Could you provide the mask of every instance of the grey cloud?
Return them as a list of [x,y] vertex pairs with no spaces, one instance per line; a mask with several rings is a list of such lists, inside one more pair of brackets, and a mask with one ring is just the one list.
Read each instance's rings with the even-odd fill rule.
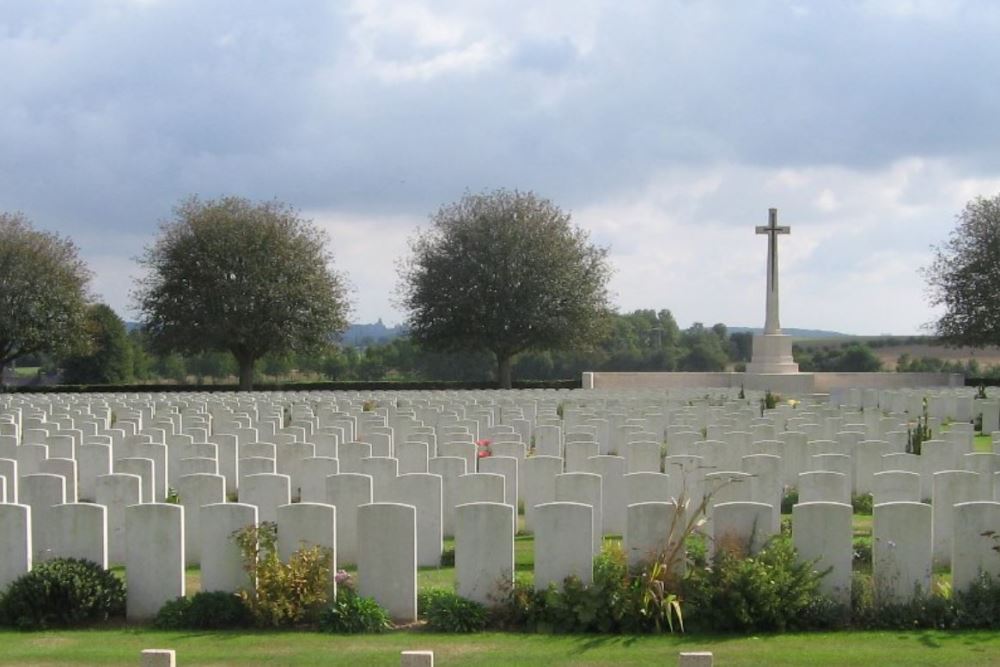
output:
[[[98,232],[150,236],[174,203],[187,194],[279,197],[305,209],[422,217],[468,190],[505,186],[535,189],[568,208],[579,209],[642,183],[656,170],[723,163],[777,167],[832,165],[873,171],[908,155],[945,157],[975,174],[1000,168],[1000,100],[994,90],[1000,60],[1000,14],[988,3],[969,3],[935,17],[873,14],[861,3],[805,3],[805,12],[785,2],[607,2],[595,17],[591,39],[580,39],[560,24],[523,26],[516,5],[480,21],[456,46],[481,39],[498,52],[481,65],[398,82],[380,78],[354,42],[357,16],[345,3],[186,2],[0,3],[0,204],[101,247]],[[395,24],[372,36],[370,56],[382,64],[402,66],[447,53],[455,45],[422,43]],[[729,184],[685,212],[693,220],[756,225],[760,201]],[[437,3],[432,11],[469,11],[467,3]]]

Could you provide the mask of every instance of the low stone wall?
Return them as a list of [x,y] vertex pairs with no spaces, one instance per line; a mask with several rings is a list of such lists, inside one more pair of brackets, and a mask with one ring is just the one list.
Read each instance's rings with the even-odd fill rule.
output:
[[893,389],[924,387],[962,387],[965,380],[961,374],[939,373],[826,373],[760,374],[728,372],[587,372],[582,374],[582,388],[587,389],[671,389],[694,388],[743,388],[755,390],[770,390],[785,393],[828,393],[834,390],[850,388]]
[[923,387],[964,387],[964,378],[961,374],[941,373],[912,373],[872,372],[870,373],[814,373],[816,392],[827,393],[834,389],[857,388],[893,389]]

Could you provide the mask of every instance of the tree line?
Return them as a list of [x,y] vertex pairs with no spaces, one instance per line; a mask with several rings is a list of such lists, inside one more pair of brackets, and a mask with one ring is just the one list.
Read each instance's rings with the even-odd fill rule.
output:
[[[575,378],[582,371],[700,371],[741,370],[750,357],[751,334],[729,332],[724,324],[680,329],[669,310],[617,313],[610,307],[608,249],[594,244],[560,207],[532,192],[501,190],[468,194],[430,215],[430,226],[413,234],[408,255],[399,262],[398,302],[406,311],[407,337],[358,349],[336,345],[351,312],[346,277],[334,270],[331,239],[288,204],[224,197],[215,200],[183,199],[138,261],[145,272],[132,291],[133,306],[140,314],[140,328],[131,332],[109,306],[93,302],[88,293],[90,273],[71,240],[35,229],[22,214],[0,213],[0,373],[12,363],[33,361],[62,370],[64,381],[109,384],[139,380],[238,377],[240,388],[251,389],[255,374],[276,377],[296,371],[321,378],[358,380],[415,379],[493,380],[508,388],[514,376],[525,379]],[[959,216],[955,230],[924,271],[934,305],[945,306],[935,331],[947,344],[981,346],[1000,342],[1000,319],[996,317],[1000,286],[994,275],[1000,263],[1000,196],[971,201]],[[794,353],[802,371],[875,371],[882,365],[869,344],[855,342],[837,346],[798,346]],[[898,370],[922,370],[932,364],[925,360],[899,359]]]

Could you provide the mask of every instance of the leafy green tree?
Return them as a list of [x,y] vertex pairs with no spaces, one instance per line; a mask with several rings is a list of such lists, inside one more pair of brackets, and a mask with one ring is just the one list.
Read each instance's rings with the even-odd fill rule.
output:
[[969,202],[957,218],[957,223],[946,242],[936,247],[933,262],[922,270],[928,284],[931,305],[944,307],[944,312],[934,325],[935,332],[943,342],[955,345],[983,346],[1000,344],[1000,225],[1000,194],[992,198],[979,197]]
[[35,230],[22,214],[0,213],[0,377],[11,362],[28,355],[49,354],[60,356],[76,353],[85,346],[85,312],[90,272],[78,255],[78,249],[71,241],[52,233]]
[[345,328],[348,309],[344,279],[332,269],[326,235],[287,205],[276,201],[257,203],[236,196],[206,201],[193,197],[182,202],[174,211],[174,219],[162,226],[160,235],[140,261],[149,273],[138,283],[134,297],[143,318],[143,325],[156,349],[193,354],[209,350],[230,351],[238,364],[240,389],[252,388],[254,363],[266,354],[306,351],[322,347]]
[[107,305],[99,303],[88,306],[86,313],[85,325],[88,351],[64,359],[62,365],[64,382],[72,384],[117,384],[130,382],[134,379],[133,366],[133,347],[127,333],[124,321]]
[[719,336],[715,329],[705,329],[701,323],[694,323],[691,328],[682,333],[681,340],[682,346],[685,350],[680,362],[680,371],[699,372],[720,371],[725,369],[728,362],[725,342]]
[[439,351],[484,350],[494,353],[500,387],[511,387],[512,358],[521,351],[566,348],[598,341],[603,328],[608,308],[607,281],[610,273],[605,249],[590,244],[587,234],[571,224],[570,215],[536,194],[501,189],[481,194],[468,194],[457,202],[443,207],[432,217],[432,226],[412,239],[410,256],[400,267],[400,302],[409,312],[410,337],[426,348]]

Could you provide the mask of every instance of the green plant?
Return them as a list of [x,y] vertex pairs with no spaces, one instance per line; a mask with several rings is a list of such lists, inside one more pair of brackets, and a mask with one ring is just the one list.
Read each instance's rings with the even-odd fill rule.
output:
[[767,410],[772,410],[776,408],[777,404],[781,402],[781,396],[773,393],[769,390],[767,390],[764,397],[760,400],[761,412],[762,417],[766,409]]
[[744,386],[744,385],[741,384],[740,391],[738,395],[739,400],[744,400],[746,397]]
[[24,630],[40,630],[53,627],[69,627],[124,616],[126,596],[124,581],[91,561],[76,559],[55,559],[37,564],[31,571],[12,582],[0,599],[0,624]]
[[189,598],[179,597],[164,604],[158,612],[154,622],[155,627],[166,630],[188,629],[193,630],[208,630],[242,628],[252,625],[254,619],[242,598],[237,594],[220,591],[200,592]]
[[906,452],[912,454],[921,455],[922,443],[928,440],[932,439],[932,433],[929,427],[929,417],[926,397],[923,401],[923,413],[917,417],[916,425],[912,428],[908,427],[907,432],[907,437]]
[[781,514],[791,514],[793,510],[794,505],[798,503],[799,499],[799,494],[797,488],[793,487],[789,487],[785,492],[782,498],[780,510]]
[[426,620],[428,629],[439,632],[460,633],[480,632],[486,628],[488,621],[488,614],[486,609],[482,604],[463,598],[452,592],[438,589],[433,589],[418,596],[418,608],[420,617]]
[[869,493],[864,494],[856,494],[852,495],[852,506],[854,514],[871,516],[873,511],[873,496]]
[[175,488],[168,488],[166,497],[164,502],[171,504],[180,504],[181,500],[179,494]]
[[440,563],[441,567],[455,567],[455,551],[454,547],[447,547],[442,552],[441,559]]
[[853,548],[852,567],[854,570],[871,571],[872,563],[872,549],[870,537],[858,537],[853,540]]
[[351,587],[341,587],[338,591],[335,601],[320,614],[318,624],[321,631],[345,634],[374,633],[379,633],[392,628],[392,623],[387,611],[372,598],[359,596]]
[[984,573],[964,591],[955,591],[953,596],[954,606],[954,623],[956,627],[972,629],[977,628],[1000,629],[1000,581]]
[[277,526],[272,522],[263,522],[257,526],[251,525],[235,532],[233,538],[241,550],[244,568],[251,582],[248,589],[240,591],[239,595],[251,612],[258,627],[278,627],[313,622],[328,599],[331,582],[332,553],[327,549],[316,546],[299,548],[285,564],[279,558],[277,552]]
[[801,562],[788,540],[774,539],[752,557],[730,548],[720,548],[709,567],[691,569],[684,581],[685,613],[691,625],[701,630],[754,632],[761,631],[779,631],[805,627],[815,616],[812,610],[830,607],[819,593],[819,580],[826,574],[813,571],[814,562]]

